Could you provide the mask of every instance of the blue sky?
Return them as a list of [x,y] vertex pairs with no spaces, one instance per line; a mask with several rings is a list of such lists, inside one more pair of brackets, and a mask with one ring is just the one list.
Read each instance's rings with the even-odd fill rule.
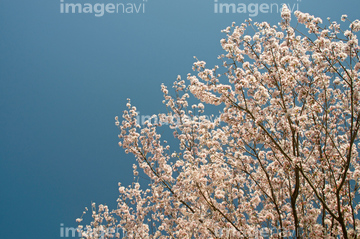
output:
[[[122,114],[128,97],[143,115],[157,113],[163,109],[160,83],[170,86],[178,74],[184,77],[191,71],[194,55],[211,65],[221,64],[216,57],[222,53],[219,41],[225,35],[219,32],[234,21],[239,24],[249,17],[249,13],[214,13],[214,0],[87,0],[65,0],[64,3],[106,3],[143,4],[140,13],[106,13],[101,17],[96,17],[94,13],[60,13],[61,0],[0,0],[0,180],[1,184],[0,205],[0,238],[60,238],[60,224],[69,227],[76,227],[75,219],[81,215],[83,209],[93,201],[114,207],[118,194],[117,183],[128,184],[132,183],[132,172],[133,156],[125,154],[117,144],[118,131],[114,124],[114,117]],[[350,19],[359,18],[360,1],[340,0],[315,1],[305,0],[284,0],[290,5],[325,19],[329,16],[339,21],[342,14],[348,14]],[[255,21],[267,21],[275,25],[280,18],[278,13],[259,13],[251,18]],[[218,0],[218,3],[270,4],[275,3],[281,5],[281,1]]]

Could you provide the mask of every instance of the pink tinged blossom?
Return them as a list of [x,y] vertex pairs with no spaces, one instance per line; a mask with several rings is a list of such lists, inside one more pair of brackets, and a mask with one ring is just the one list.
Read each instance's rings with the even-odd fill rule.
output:
[[[115,123],[119,129],[119,146],[123,147],[126,153],[131,153],[135,162],[133,168],[134,182],[126,188],[119,183],[119,195],[117,208],[112,211],[105,205],[91,204],[91,224],[77,228],[87,238],[94,238],[106,229],[109,236],[116,229],[123,229],[129,238],[165,238],[169,237],[188,238],[214,238],[219,229],[230,229],[235,239],[244,236],[239,232],[249,232],[269,225],[276,231],[299,230],[302,238],[354,238],[355,232],[351,229],[360,224],[357,217],[360,207],[355,198],[360,187],[359,134],[358,120],[360,95],[358,41],[356,32],[360,31],[360,22],[356,20],[350,23],[349,29],[340,29],[338,22],[330,22],[330,26],[321,26],[323,20],[309,14],[295,11],[295,18],[311,33],[307,36],[300,34],[292,27],[290,10],[284,5],[281,15],[283,20],[278,27],[265,22],[259,23],[249,20],[238,26],[232,25],[223,31],[226,36],[219,42],[225,51],[219,58],[224,64],[207,69],[206,62],[196,59],[193,65],[194,74],[188,74],[185,81],[178,77],[170,90],[162,83],[161,89],[168,112],[159,115],[163,124],[157,124],[149,119],[143,126],[138,123],[138,113],[128,100],[121,121],[115,116]],[[219,115],[211,121],[205,110],[205,103],[218,108]],[[164,138],[162,127],[169,127],[173,132],[172,148]],[[82,222],[82,217],[75,221]]]
[[348,16],[345,14],[341,16],[341,21],[345,22],[345,21]]
[[285,20],[286,20],[290,21],[291,19],[291,12],[287,6],[286,4],[283,4],[282,8],[281,17]]

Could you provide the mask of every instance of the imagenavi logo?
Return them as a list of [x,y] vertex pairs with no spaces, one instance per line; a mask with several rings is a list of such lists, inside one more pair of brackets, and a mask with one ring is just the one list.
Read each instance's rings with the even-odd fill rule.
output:
[[[123,3],[125,2],[118,3],[114,2],[106,3],[93,3],[85,2],[87,3],[74,2],[74,0],[60,0],[60,13],[65,14],[92,14],[97,17],[101,17],[107,14],[145,14],[145,4],[148,0],[140,0],[136,3],[137,2],[131,2]],[[117,0],[112,0],[115,1]]]
[[302,0],[295,0],[291,3],[275,3],[277,2],[271,3],[234,3],[224,2],[227,0],[214,0],[214,13],[233,13],[246,14],[251,17],[254,17],[259,15],[259,13],[265,13],[263,14],[274,13],[280,13],[282,8],[283,4],[286,4],[290,11],[293,12],[297,10],[301,10],[299,8],[299,4]]

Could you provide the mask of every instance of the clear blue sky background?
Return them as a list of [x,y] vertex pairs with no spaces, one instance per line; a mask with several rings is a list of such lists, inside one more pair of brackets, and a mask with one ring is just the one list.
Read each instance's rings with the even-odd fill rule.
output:
[[[215,58],[222,53],[219,41],[224,35],[219,31],[234,22],[241,23],[250,16],[244,13],[228,14],[215,14],[213,0],[146,0],[64,0],[68,3],[145,3],[145,14],[106,14],[102,17],[96,17],[92,14],[60,14],[60,0],[0,0],[0,220],[0,238],[25,238],[29,239],[50,238],[60,238],[59,232],[61,223],[68,227],[76,226],[75,219],[81,215],[83,208],[93,201],[114,206],[118,195],[117,182],[121,182],[126,185],[132,182],[132,165],[134,158],[117,146],[117,129],[114,124],[114,117],[123,113],[127,98],[131,98],[142,114],[154,114],[163,109],[160,83],[170,86],[178,74],[184,77],[190,71],[195,56],[208,62],[210,66],[221,63]],[[340,15],[346,13],[352,20],[359,18],[360,0],[301,0],[284,0],[290,4],[299,4],[299,9],[324,18],[328,16],[340,21]],[[268,21],[275,25],[280,18],[278,13],[260,14],[251,18],[255,21]],[[282,3],[278,0],[268,1],[228,0],[227,3]]]

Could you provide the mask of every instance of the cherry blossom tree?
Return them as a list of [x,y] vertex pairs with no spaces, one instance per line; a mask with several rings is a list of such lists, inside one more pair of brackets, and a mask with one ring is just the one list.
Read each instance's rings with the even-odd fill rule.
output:
[[[339,23],[328,20],[328,24],[323,24],[321,19],[298,11],[294,13],[298,23],[293,28],[289,9],[285,5],[281,12],[282,21],[275,27],[266,22],[258,23],[248,20],[237,27],[234,23],[225,29],[226,38],[220,41],[225,53],[219,57],[223,63],[222,67],[206,68],[206,62],[197,60],[193,65],[194,74],[189,74],[186,81],[179,77],[173,84],[173,97],[165,85],[161,86],[168,112],[154,116],[159,121],[149,120],[140,126],[137,109],[128,102],[121,121],[116,116],[116,123],[120,130],[120,146],[135,156],[137,162],[133,167],[134,176],[138,177],[140,171],[152,181],[142,189],[137,181],[127,188],[119,184],[118,208],[112,211],[105,205],[92,205],[92,222],[86,226],[79,225],[83,238],[115,237],[138,238],[360,238],[359,201],[360,160],[359,156],[360,98],[360,75],[359,48],[356,34],[360,29],[360,20],[350,21],[345,14],[341,20],[349,24],[349,29],[342,31]],[[174,151],[158,132],[160,127],[168,127],[179,144]],[[205,115],[205,107],[217,105],[220,116],[213,120]],[[190,96],[198,101],[190,105]],[[82,217],[76,220],[82,222]]]

